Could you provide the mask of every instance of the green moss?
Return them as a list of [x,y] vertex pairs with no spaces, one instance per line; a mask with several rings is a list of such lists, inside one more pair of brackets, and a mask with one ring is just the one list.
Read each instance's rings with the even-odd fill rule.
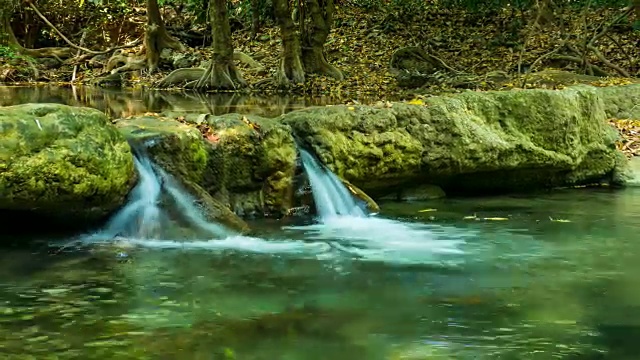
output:
[[284,120],[300,138],[313,148],[322,162],[341,176],[368,192],[385,193],[390,189],[427,183],[460,190],[513,189],[522,185],[533,188],[588,182],[608,177],[616,165],[615,133],[606,123],[606,108],[599,90],[587,85],[562,91],[536,90],[493,92],[467,92],[460,94],[430,98],[421,106],[398,103],[389,108],[377,108],[336,106],[327,108],[311,108],[284,115]]
[[111,126],[106,116],[97,110],[53,104],[28,104],[16,106],[0,108],[0,169],[0,209],[33,210],[61,215],[70,213],[84,217],[102,217],[121,205],[135,180],[135,170],[129,145],[121,134]]

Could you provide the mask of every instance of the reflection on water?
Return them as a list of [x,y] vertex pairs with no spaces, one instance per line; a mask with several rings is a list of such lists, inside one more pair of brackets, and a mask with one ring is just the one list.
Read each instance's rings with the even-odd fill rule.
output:
[[[28,103],[58,103],[75,106],[85,106],[98,109],[115,118],[119,118],[151,112],[182,112],[207,113],[218,115],[229,113],[236,113],[257,115],[265,117],[275,117],[294,110],[312,106],[318,106],[340,104],[353,99],[341,99],[322,96],[307,97],[291,95],[268,95],[262,96],[228,93],[210,94],[201,94],[184,91],[167,91],[136,89],[129,90],[82,87],[0,87],[0,106],[4,106]],[[358,99],[363,103],[369,103],[370,99]]]
[[[533,359],[638,359],[640,326],[640,241],[640,189],[620,191],[569,191],[537,196],[435,201],[428,203],[385,203],[381,218],[362,219],[358,222],[288,227],[283,230],[266,221],[253,224],[261,238],[230,238],[216,248],[205,240],[185,244],[158,241],[115,243],[80,249],[4,249],[0,253],[0,357],[4,359],[45,358],[74,359]],[[476,218],[509,218],[503,221],[464,219],[476,213]],[[437,211],[419,212],[427,207]]]

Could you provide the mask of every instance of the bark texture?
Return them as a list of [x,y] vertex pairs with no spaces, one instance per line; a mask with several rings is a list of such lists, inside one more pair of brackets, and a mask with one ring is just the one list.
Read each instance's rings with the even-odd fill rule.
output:
[[277,81],[280,86],[286,86],[290,83],[304,83],[305,79],[304,69],[301,59],[301,49],[298,34],[294,23],[292,19],[288,0],[274,0],[274,12],[280,29],[282,41],[282,48],[281,63],[277,73]]
[[305,0],[306,9],[305,12],[305,18],[301,18],[302,30],[302,58],[305,69],[308,73],[315,73],[330,76],[340,80],[344,78],[342,72],[332,65],[327,62],[324,52],[324,47],[330,32],[335,5],[333,0]]
[[185,49],[184,45],[174,38],[169,35],[164,25],[160,12],[157,0],[147,0],[147,24],[145,32],[144,43],[146,51],[146,55],[147,65],[151,73],[158,68],[160,56],[163,49],[169,48],[178,51],[184,51]]
[[231,35],[226,0],[210,0],[209,8],[212,31],[212,40],[213,54],[210,64],[204,74],[195,85],[195,89],[228,90],[233,90],[244,87],[247,85],[240,72],[233,63],[234,50],[231,40]]

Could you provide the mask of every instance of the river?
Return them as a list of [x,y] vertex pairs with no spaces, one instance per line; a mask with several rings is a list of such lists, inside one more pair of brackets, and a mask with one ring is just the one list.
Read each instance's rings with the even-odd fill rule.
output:
[[[236,246],[222,247],[192,246],[178,247],[159,244],[62,246],[48,237],[26,243],[17,238],[3,244],[0,254],[0,357],[4,359],[471,359],[638,359],[640,328],[640,188],[621,190],[561,190],[530,195],[438,200],[427,202],[381,202],[382,213],[370,218],[310,225],[285,226],[273,220],[251,222],[260,241],[238,238]],[[312,244],[332,244],[321,248]]]

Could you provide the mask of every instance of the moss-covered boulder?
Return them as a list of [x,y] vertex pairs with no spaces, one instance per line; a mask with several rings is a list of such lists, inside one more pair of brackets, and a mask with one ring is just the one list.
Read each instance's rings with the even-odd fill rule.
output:
[[607,125],[604,102],[594,87],[580,86],[562,91],[534,90],[495,92],[466,92],[461,94],[429,98],[422,104],[398,103],[376,107],[360,106],[337,106],[300,110],[285,115],[284,120],[304,143],[315,151],[321,160],[339,175],[373,195],[382,195],[401,188],[431,184],[441,186],[445,191],[478,192],[523,190],[594,182],[613,179],[619,153],[615,148],[616,132]]
[[[131,140],[145,143],[149,153],[156,163],[185,183],[196,184],[237,214],[243,216],[281,215],[290,208],[293,194],[292,179],[295,170],[296,152],[290,129],[274,120],[258,118],[247,119],[235,114],[216,117],[200,115],[187,116],[180,121],[169,117],[146,116],[117,120],[117,125]],[[196,126],[211,128],[212,134],[207,140]]]
[[101,219],[122,205],[136,178],[132,154],[125,138],[110,122],[105,114],[97,110],[54,104],[26,104],[16,106],[0,107],[0,210],[6,212],[25,211],[29,213],[49,216],[74,222],[79,218],[90,220]]
[[640,119],[640,84],[629,84],[631,85],[619,86],[610,86],[597,88],[598,95],[602,98],[605,112],[608,118],[625,119],[627,118]]

